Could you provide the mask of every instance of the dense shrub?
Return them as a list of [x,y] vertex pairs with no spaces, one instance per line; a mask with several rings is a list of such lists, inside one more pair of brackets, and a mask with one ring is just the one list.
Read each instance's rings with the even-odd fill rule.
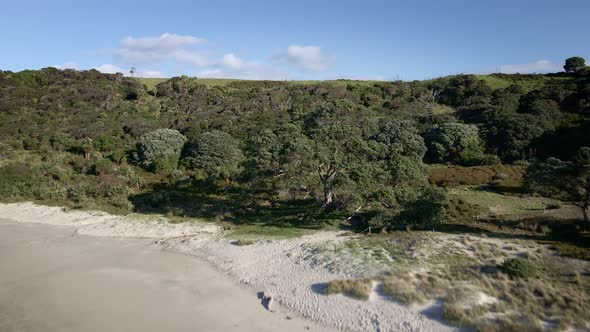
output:
[[[444,186],[494,183],[506,186],[519,184],[518,167],[511,168],[498,162],[532,161],[558,157],[566,164],[571,161],[579,147],[588,145],[587,131],[590,113],[590,86],[582,68],[574,74],[544,75],[517,75],[499,74],[487,76],[459,75],[421,82],[370,82],[342,81],[293,83],[241,81],[211,85],[206,80],[178,77],[159,83],[150,95],[136,79],[90,71],[61,70],[48,68],[38,71],[0,72],[0,139],[11,146],[12,150],[0,146],[1,166],[18,160],[27,166],[26,174],[4,173],[4,192],[11,197],[65,197],[78,202],[107,204],[128,210],[132,208],[128,197],[141,209],[143,203],[153,199],[153,209],[160,212],[191,201],[200,214],[210,213],[209,202],[227,198],[233,211],[255,211],[262,206],[277,209],[302,199],[307,203],[317,200],[316,212],[338,215],[338,220],[350,218],[378,228],[393,228],[408,224],[426,224],[440,221],[445,217],[443,207],[461,220],[471,208],[456,202],[447,203],[430,185]],[[431,170],[428,184],[423,161],[456,164],[445,168]],[[318,218],[307,206],[295,219],[301,224]],[[185,139],[181,132],[190,138],[182,159],[185,169],[177,167]],[[129,159],[155,174],[150,174],[125,163]],[[580,202],[572,188],[568,188],[570,202]],[[510,179],[491,179],[496,173],[507,173]],[[457,165],[478,165],[466,168]]]
[[114,171],[114,166],[112,161],[108,159],[98,159],[91,167],[91,172],[95,174],[96,175],[103,175],[107,174],[115,172]]
[[0,142],[0,160],[7,160],[11,159],[14,155],[14,150],[10,145],[3,142]]
[[372,138],[376,141],[384,144],[388,149],[388,153],[402,156],[413,157],[421,161],[426,152],[426,147],[423,138],[419,135],[417,130],[410,121],[399,121],[397,122],[390,122],[381,127],[378,133]]
[[202,134],[186,148],[183,160],[189,168],[202,170],[206,172],[208,176],[227,179],[237,174],[239,170],[240,163],[243,159],[242,151],[240,150],[238,141],[228,134],[220,131],[210,131]]
[[514,277],[527,278],[532,278],[537,277],[541,274],[542,270],[540,266],[536,262],[526,258],[516,257],[518,258],[511,258],[504,261],[499,267],[501,271],[509,275]]
[[53,135],[50,140],[51,147],[55,150],[60,151],[65,151],[70,149],[74,147],[76,143],[74,139],[69,135],[64,133],[58,133],[54,135]]
[[0,197],[5,198],[17,198],[19,197],[38,198],[42,184],[42,180],[36,176],[28,165],[20,163],[13,163],[0,168]]
[[141,165],[148,170],[157,172],[166,171],[170,171],[176,168],[186,138],[176,130],[166,129],[159,129],[142,135],[137,143],[138,160]]
[[482,160],[484,149],[480,138],[478,128],[472,125],[456,123],[446,123],[441,125],[435,125],[425,133],[425,139],[428,150],[427,155],[428,160],[435,162],[449,162],[463,164],[477,164]]

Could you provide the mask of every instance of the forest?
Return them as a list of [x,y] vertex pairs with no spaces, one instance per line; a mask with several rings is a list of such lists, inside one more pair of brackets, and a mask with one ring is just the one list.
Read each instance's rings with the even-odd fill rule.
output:
[[185,77],[155,80],[126,77],[122,74],[103,74],[95,70],[84,71],[51,69],[0,72],[0,198],[4,200],[34,200],[80,208],[104,209],[116,213],[160,213],[179,218],[197,217],[237,224],[251,223],[304,228],[338,227],[345,225],[359,232],[385,232],[402,229],[442,229],[456,223],[471,227],[474,206],[452,194],[457,185],[487,185],[483,189],[508,195],[541,196],[577,206],[586,222],[576,226],[579,232],[590,224],[588,217],[590,199],[590,71],[583,61],[569,59],[560,74],[531,74],[457,75],[422,81],[361,81],[345,80],[323,81],[219,81]]

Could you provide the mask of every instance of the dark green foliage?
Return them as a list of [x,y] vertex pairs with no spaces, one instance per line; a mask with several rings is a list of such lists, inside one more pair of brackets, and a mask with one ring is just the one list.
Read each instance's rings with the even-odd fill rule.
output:
[[525,184],[529,191],[536,192],[571,202],[576,205],[581,209],[586,225],[590,227],[590,219],[589,215],[590,203],[590,147],[581,147],[574,161],[564,161],[554,158],[550,158],[543,162],[536,162],[530,165],[527,171],[525,180]]
[[143,135],[139,138],[137,145],[138,161],[145,169],[157,172],[170,171],[176,168],[183,147],[186,140],[186,138],[176,130],[166,129],[159,129]]
[[208,176],[225,179],[230,178],[238,173],[240,164],[243,159],[243,154],[239,147],[239,143],[230,135],[221,131],[214,130],[202,134],[186,148],[184,155],[183,160],[190,168],[203,170]]
[[[263,223],[271,219],[300,227],[318,227],[328,220],[345,220],[376,228],[402,228],[406,225],[425,225],[442,222],[447,196],[428,182],[423,161],[473,165],[491,164],[557,156],[569,163],[577,149],[588,144],[586,135],[590,113],[590,84],[582,69],[574,74],[538,75],[518,75],[496,74],[488,76],[458,75],[422,82],[370,82],[348,81],[312,82],[232,81],[212,86],[205,81],[184,76],[163,81],[149,91],[135,79],[89,71],[60,70],[48,68],[38,71],[0,72],[0,139],[7,144],[0,147],[4,168],[17,162],[27,166],[26,176],[6,171],[6,190],[13,183],[16,190],[4,196],[69,200],[86,207],[96,202],[126,210],[148,211]],[[443,176],[433,184],[464,183],[463,178]],[[183,167],[177,168],[181,148],[183,152]],[[152,174],[126,163],[132,160]]]
[[50,142],[51,146],[54,150],[61,151],[66,151],[72,149],[76,144],[75,140],[69,135],[64,133],[57,133],[50,138]]
[[0,169],[0,197],[5,198],[14,198],[24,196],[37,197],[39,193],[41,185],[41,181],[33,172],[29,166],[21,163],[17,163],[5,166]]
[[501,271],[509,275],[514,277],[525,278],[534,278],[540,276],[542,270],[536,262],[526,258],[516,257],[518,258],[511,258],[504,261],[499,267]]
[[528,160],[534,157],[533,151],[531,147],[532,142],[543,135],[549,128],[541,121],[539,117],[529,114],[512,113],[514,114],[491,114],[484,130],[488,148],[498,154],[503,160],[511,162],[518,160]]
[[414,158],[421,161],[426,152],[426,147],[423,139],[418,133],[417,129],[408,121],[397,121],[395,122],[390,122],[381,127],[378,133],[372,138],[376,141],[383,144],[387,149],[386,153],[391,156],[399,155]]
[[458,123],[446,123],[442,125],[436,125],[430,129],[425,134],[425,138],[428,149],[427,158],[434,162],[449,162],[467,165],[480,163],[483,157],[484,149],[480,138],[478,129],[476,126]]
[[563,67],[566,72],[575,72],[585,67],[585,59],[580,57],[571,57],[567,59],[566,58],[565,64]]
[[457,107],[462,106],[472,106],[483,103],[487,103],[492,94],[492,89],[481,80],[472,75],[458,75],[448,78],[437,79],[428,84],[433,91],[437,91],[439,94],[438,101],[445,104]]

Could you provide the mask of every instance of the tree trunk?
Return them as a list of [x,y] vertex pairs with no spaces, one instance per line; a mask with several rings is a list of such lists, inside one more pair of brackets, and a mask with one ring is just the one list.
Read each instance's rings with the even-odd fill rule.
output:
[[324,192],[324,201],[323,206],[326,207],[332,204],[333,199],[333,195],[332,191],[329,190]]
[[326,207],[332,204],[333,198],[333,193],[328,186],[324,185],[324,198],[323,207]]
[[584,218],[584,222],[586,226],[586,227],[590,227],[590,218],[588,210],[588,207],[582,207],[583,216]]

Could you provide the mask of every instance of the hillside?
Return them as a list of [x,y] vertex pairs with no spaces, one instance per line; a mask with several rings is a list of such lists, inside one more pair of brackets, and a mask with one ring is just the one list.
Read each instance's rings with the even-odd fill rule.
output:
[[[153,182],[173,176],[179,182],[219,180],[250,189],[239,198],[255,205],[314,197],[328,205],[333,203],[340,207],[335,212],[355,211],[359,205],[370,208],[366,217],[375,213],[389,219],[419,203],[420,197],[432,195],[435,188],[414,179],[425,179],[422,163],[446,163],[468,166],[502,163],[519,163],[552,157],[568,160],[583,146],[590,146],[590,138],[584,133],[590,122],[588,77],[578,74],[454,76],[426,81],[402,82],[350,81],[255,81],[200,79],[184,77],[168,79],[136,79],[90,71],[64,71],[48,68],[38,71],[0,72],[0,128],[5,174],[18,178],[21,174],[34,174],[41,192],[22,192],[9,182],[5,184],[3,197],[35,196],[40,199],[72,200],[80,204],[86,199],[96,202],[95,198],[124,209],[144,209],[149,205],[146,191],[155,190]],[[137,149],[138,140],[146,134],[162,128],[179,131],[182,141],[175,160],[153,159]],[[208,133],[212,144],[231,145],[224,155],[190,159],[201,137]],[[416,196],[408,201],[401,200],[395,192],[386,193],[377,187],[381,183],[407,183]],[[101,193],[105,180],[122,185],[119,193]],[[393,209],[385,208],[389,203],[375,205],[373,196],[378,194],[390,197]],[[158,203],[153,205],[157,210],[184,209]],[[123,169],[134,178],[124,180],[121,173]],[[391,221],[374,221],[378,227]],[[134,182],[135,189],[120,181]],[[324,167],[316,177],[318,164]]]
[[[169,79],[135,79],[116,74],[47,68],[38,71],[0,72],[0,199],[4,202],[29,200],[79,209],[98,209],[141,218],[150,213],[177,224],[204,220],[217,223],[233,244],[229,249],[212,238],[208,243],[222,255],[227,252],[244,253],[239,247],[257,244],[254,249],[291,259],[283,245],[293,244],[305,264],[325,264],[330,273],[354,279],[332,279],[321,292],[321,302],[326,294],[350,294],[363,300],[375,295],[371,285],[380,285],[386,295],[407,304],[444,299],[443,316],[452,323],[484,329],[506,325],[516,330],[545,320],[560,326],[586,326],[589,283],[586,263],[561,256],[590,260],[586,199],[590,159],[590,78],[587,71],[541,75],[457,75],[425,81],[254,81],[177,77]],[[331,232],[326,241],[297,240],[320,228],[372,235],[343,238]],[[462,303],[483,292],[497,300],[467,308]],[[316,298],[318,294],[301,281],[295,281],[286,288],[303,289],[302,294]],[[457,283],[470,284],[473,290],[457,291]],[[170,244],[191,249],[184,238]],[[512,313],[526,304],[530,308],[520,316]],[[529,276],[540,278],[538,283],[525,282]],[[16,212],[22,205],[5,205]],[[522,291],[522,299],[510,295]],[[576,304],[563,297],[576,297]]]

